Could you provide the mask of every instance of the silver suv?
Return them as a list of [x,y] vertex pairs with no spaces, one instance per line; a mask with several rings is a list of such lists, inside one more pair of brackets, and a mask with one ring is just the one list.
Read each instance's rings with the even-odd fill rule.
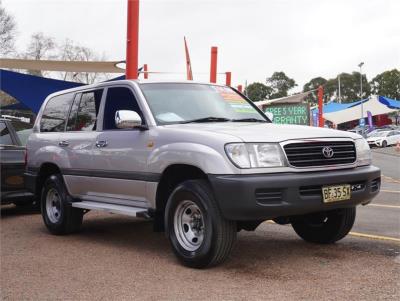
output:
[[237,232],[241,230],[253,231],[264,220],[273,220],[279,224],[291,224],[298,235],[306,241],[318,243],[332,243],[346,236],[352,227],[355,219],[356,205],[369,203],[378,193],[380,188],[380,170],[372,166],[369,146],[361,136],[347,132],[303,126],[275,125],[247,98],[234,89],[224,86],[191,82],[116,81],[66,90],[49,96],[43,104],[27,145],[27,161],[26,180],[30,189],[40,197],[44,223],[52,234],[65,234],[77,231],[81,228],[83,215],[90,210],[100,210],[153,220],[155,230],[165,232],[177,257],[187,266],[199,268],[215,265],[227,258],[234,244]]

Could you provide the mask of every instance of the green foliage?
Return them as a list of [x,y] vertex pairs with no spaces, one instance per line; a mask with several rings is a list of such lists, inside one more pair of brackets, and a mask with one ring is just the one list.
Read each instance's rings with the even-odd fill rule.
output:
[[256,82],[251,84],[246,88],[245,93],[253,102],[261,101],[265,99],[269,98],[272,92],[272,88],[269,87],[262,83]]
[[[341,89],[341,94],[342,102],[346,103],[361,99],[361,98],[365,98],[370,95],[371,91],[370,86],[365,75],[362,76],[363,92],[360,96],[360,72],[352,72],[351,74],[347,73],[340,73]],[[337,86],[337,80],[336,83]]]
[[396,69],[391,70],[383,72],[372,79],[370,83],[372,91],[375,94],[395,99],[400,99],[400,71]]
[[[303,86],[303,92],[305,92],[318,89],[319,86],[324,85],[328,82],[327,81],[325,78],[321,77],[317,77],[310,80],[310,81]],[[316,104],[318,101],[317,95],[317,91],[314,91],[308,96],[307,101],[311,103]]]
[[266,85],[271,88],[272,92],[269,98],[272,99],[277,98],[284,97],[288,96],[288,91],[294,87],[297,86],[294,79],[289,78],[284,72],[280,71],[281,72],[274,72],[271,77],[267,78],[266,81]]
[[[323,85],[324,91],[324,101],[327,101],[333,98],[338,98],[339,82],[338,78],[340,75],[341,95],[341,100],[343,103],[352,102],[360,99],[360,72],[354,72],[350,74],[348,73],[341,73],[335,78],[327,80],[321,77],[317,77],[313,79],[309,82],[305,84],[303,88],[303,92],[309,91],[315,89],[317,89],[319,85]],[[369,96],[371,92],[371,88],[369,84],[365,75],[364,74],[362,79],[363,83],[363,98]],[[309,97],[308,101],[312,103],[317,103],[317,93],[315,90]]]

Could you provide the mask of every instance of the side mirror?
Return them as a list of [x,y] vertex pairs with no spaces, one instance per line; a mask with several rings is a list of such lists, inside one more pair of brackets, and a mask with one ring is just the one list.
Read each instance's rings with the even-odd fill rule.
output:
[[269,119],[272,121],[273,121],[274,116],[272,112],[266,111],[265,114],[268,118]]
[[142,126],[142,120],[138,113],[134,111],[126,110],[117,110],[115,114],[115,124],[118,129],[130,129],[137,128]]

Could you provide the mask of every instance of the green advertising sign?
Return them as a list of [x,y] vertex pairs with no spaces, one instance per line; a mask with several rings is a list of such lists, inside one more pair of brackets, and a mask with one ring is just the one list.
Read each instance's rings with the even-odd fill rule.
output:
[[269,106],[264,109],[265,112],[270,112],[274,115],[273,119],[273,123],[280,124],[289,124],[306,125],[310,125],[310,121],[309,104],[300,103],[298,104],[283,104],[279,105]]

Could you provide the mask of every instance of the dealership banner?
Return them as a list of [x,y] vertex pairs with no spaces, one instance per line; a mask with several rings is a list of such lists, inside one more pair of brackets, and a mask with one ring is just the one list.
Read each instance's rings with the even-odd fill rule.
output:
[[306,125],[310,125],[310,117],[309,104],[303,103],[296,104],[283,104],[271,106],[266,107],[264,111],[267,112],[271,112],[273,115],[273,123],[280,124],[287,124]]

